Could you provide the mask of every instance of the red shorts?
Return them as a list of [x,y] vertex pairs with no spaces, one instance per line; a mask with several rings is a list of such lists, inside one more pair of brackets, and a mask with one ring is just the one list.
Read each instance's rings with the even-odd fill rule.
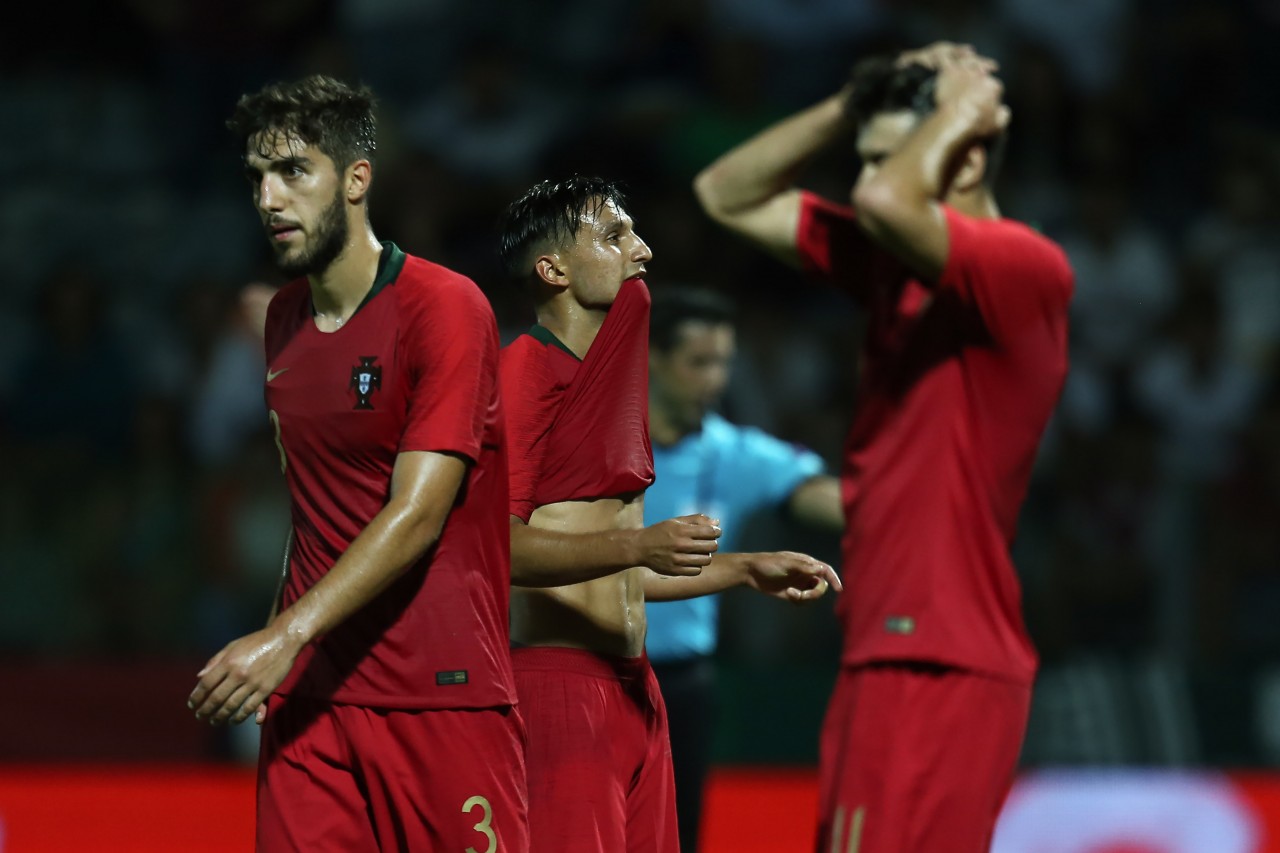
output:
[[302,697],[271,696],[262,734],[257,787],[257,851],[357,851],[396,850],[495,853],[523,853],[529,849],[523,725],[515,709],[441,710],[391,710],[334,704]]
[[841,669],[824,721],[820,743],[820,805],[817,850],[824,853],[988,853],[996,818],[1010,787],[1027,724],[1031,693],[1030,687],[945,667],[905,662],[901,664],[877,664]]
[[573,649],[540,647],[513,650],[512,658],[520,709],[529,731],[528,770],[530,833],[533,853],[679,853],[674,786],[665,704],[647,658],[613,658]]

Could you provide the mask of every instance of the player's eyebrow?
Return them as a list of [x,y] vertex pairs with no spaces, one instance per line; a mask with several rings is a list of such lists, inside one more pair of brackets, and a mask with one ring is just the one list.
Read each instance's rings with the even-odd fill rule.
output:
[[309,168],[314,164],[310,158],[300,155],[292,155],[278,159],[274,158],[251,158],[248,154],[242,158],[245,174],[252,177],[260,175],[263,171],[256,161],[266,161],[268,171],[279,172],[293,167],[304,168]]
[[621,218],[612,216],[598,222],[597,227],[598,233],[607,234],[616,230],[624,230],[631,226],[632,222],[629,217],[623,217]]

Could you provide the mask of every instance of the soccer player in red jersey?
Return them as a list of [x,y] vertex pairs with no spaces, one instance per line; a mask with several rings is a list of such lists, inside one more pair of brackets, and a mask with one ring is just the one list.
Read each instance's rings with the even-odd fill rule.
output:
[[256,714],[264,729],[258,772],[258,850],[525,851],[528,845],[523,726],[516,712],[509,652],[509,549],[506,444],[498,391],[498,333],[489,302],[468,278],[375,239],[367,214],[375,139],[372,95],[329,78],[314,76],[242,97],[228,126],[244,141],[244,169],[280,268],[295,278],[273,297],[266,317],[266,400],[292,502],[292,548],[278,610],[266,628],[232,642],[207,663],[188,702],[201,720],[238,723]]
[[799,553],[715,555],[718,523],[699,514],[643,526],[643,493],[654,477],[648,429],[648,291],[641,278],[652,253],[635,231],[617,186],[599,179],[578,177],[534,186],[509,208],[502,228],[502,257],[507,270],[534,293],[538,324],[502,351],[501,384],[508,421],[511,466],[512,654],[520,706],[528,727],[529,817],[533,851],[600,851],[604,853],[675,853],[678,849],[672,771],[665,708],[645,652],[645,600],[688,598],[742,583],[781,598],[802,601],[820,597],[836,578],[830,567]]
[[[869,315],[856,410],[844,453],[842,484],[846,519],[842,574],[849,589],[837,606],[845,633],[842,667],[821,734],[819,851],[970,853],[988,849],[997,813],[1011,783],[1026,724],[1037,659],[1021,618],[1020,593],[1009,550],[1041,435],[1059,396],[1067,370],[1067,313],[1074,277],[1060,248],[1028,227],[1000,216],[991,187],[1009,115],[993,63],[961,45],[942,43],[898,56],[872,59],[857,66],[848,89],[776,125],[724,155],[696,178],[695,191],[710,217],[790,263],[846,287]],[[842,137],[851,123],[863,165],[848,208],[796,189],[792,182],[811,154]]]

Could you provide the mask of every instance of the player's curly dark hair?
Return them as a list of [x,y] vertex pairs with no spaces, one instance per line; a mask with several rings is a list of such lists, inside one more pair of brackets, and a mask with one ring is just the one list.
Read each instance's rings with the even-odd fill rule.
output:
[[[911,111],[921,118],[936,110],[937,71],[919,64],[910,64],[899,67],[893,54],[866,58],[855,65],[850,76],[849,92],[843,105],[845,118],[859,131],[875,116],[880,113]],[[987,164],[982,181],[989,186],[993,184],[1001,166],[1007,142],[1007,132],[1003,132],[982,142],[987,154]]]
[[610,201],[621,209],[626,207],[625,193],[618,183],[601,178],[574,175],[561,181],[545,180],[533,186],[507,208],[499,225],[500,236],[499,255],[504,269],[515,280],[525,280],[532,272],[532,251],[566,244],[576,236],[581,226],[583,213],[593,214]]
[[339,170],[360,159],[372,159],[376,151],[375,99],[371,90],[364,86],[354,87],[328,76],[315,74],[296,81],[275,83],[240,98],[226,126],[246,145],[252,142],[263,157],[274,153],[280,136],[295,136],[307,144],[312,144],[333,160]]

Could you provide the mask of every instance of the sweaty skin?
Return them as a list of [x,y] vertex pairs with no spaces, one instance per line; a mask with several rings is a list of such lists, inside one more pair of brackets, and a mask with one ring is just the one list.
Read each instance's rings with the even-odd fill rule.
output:
[[[644,578],[648,570],[643,567],[634,567],[588,581],[562,586],[539,588],[512,587],[511,626],[513,642],[520,645],[571,647],[615,656],[636,657],[643,653],[646,628],[644,605]],[[586,501],[567,501],[538,507],[530,517],[529,526],[564,533],[592,533],[607,530],[635,530],[643,527],[643,494],[638,493],[624,498],[609,498]]]

